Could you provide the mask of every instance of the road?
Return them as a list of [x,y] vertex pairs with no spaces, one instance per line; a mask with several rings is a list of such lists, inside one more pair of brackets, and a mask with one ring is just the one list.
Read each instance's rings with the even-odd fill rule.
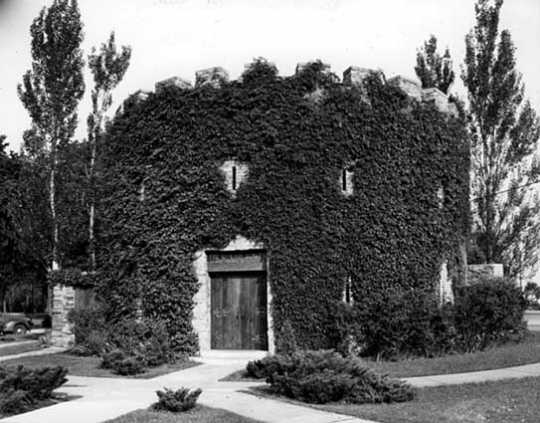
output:
[[527,311],[525,314],[525,320],[526,320],[528,324],[528,328],[533,331],[540,331],[540,311],[534,310],[536,311]]

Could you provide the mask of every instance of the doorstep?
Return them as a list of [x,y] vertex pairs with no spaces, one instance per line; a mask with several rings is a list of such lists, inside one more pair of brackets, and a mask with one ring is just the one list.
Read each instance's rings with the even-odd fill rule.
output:
[[265,350],[210,350],[206,351],[202,351],[199,356],[192,357],[193,359],[201,361],[205,363],[214,364],[236,362],[242,362],[244,363],[248,361],[261,359],[269,355],[269,352]]

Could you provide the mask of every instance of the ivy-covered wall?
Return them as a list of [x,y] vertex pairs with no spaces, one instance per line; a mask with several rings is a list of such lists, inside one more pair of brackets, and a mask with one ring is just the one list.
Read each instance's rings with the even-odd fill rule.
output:
[[[196,350],[197,340],[190,323],[194,296],[198,287],[192,270],[193,253],[204,248],[221,248],[238,234],[265,245],[270,257],[270,284],[273,295],[272,312],[277,335],[284,320],[290,320],[300,346],[312,348],[332,347],[335,306],[342,298],[344,280],[351,276],[355,301],[362,302],[373,291],[390,287],[419,288],[431,293],[438,282],[442,260],[451,260],[468,229],[469,150],[461,120],[440,112],[432,105],[419,103],[375,73],[359,85],[342,83],[319,62],[309,64],[292,77],[279,77],[275,68],[260,59],[250,66],[239,81],[221,82],[219,87],[204,85],[192,89],[167,85],[139,101],[132,97],[110,126],[103,146],[105,150],[99,225],[101,293],[110,307],[110,317],[134,316],[139,306],[145,315],[166,319],[177,349],[189,352]],[[230,158],[248,164],[249,175],[234,197],[227,190],[219,167]],[[341,193],[341,172],[345,166],[353,171],[354,195],[346,196]],[[440,187],[445,188],[442,208],[438,191]]]

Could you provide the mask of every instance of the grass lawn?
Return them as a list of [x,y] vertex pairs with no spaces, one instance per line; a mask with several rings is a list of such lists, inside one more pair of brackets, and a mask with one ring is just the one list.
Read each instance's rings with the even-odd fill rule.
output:
[[95,356],[87,357],[76,356],[63,353],[51,354],[36,356],[23,357],[18,359],[8,360],[0,362],[1,366],[17,365],[21,364],[27,367],[32,368],[48,366],[62,366],[68,368],[68,375],[80,376],[124,378],[141,378],[146,379],[151,378],[198,365],[198,363],[191,361],[185,361],[172,364],[167,364],[157,367],[148,369],[145,373],[132,376],[123,376],[114,374],[109,370],[100,368],[101,359]]
[[399,415],[399,422],[408,423],[452,423],[456,422],[465,423],[487,422],[492,423],[538,423],[540,418],[540,378],[515,379],[502,381],[417,389],[417,399],[407,403],[376,405],[329,405],[316,407],[325,410],[374,420],[384,423],[394,423]]
[[[378,372],[385,373],[395,377],[409,377],[468,372],[509,367],[540,362],[540,332],[531,332],[523,342],[518,344],[509,344],[477,352],[465,354],[456,354],[433,358],[418,358],[395,361],[377,361],[366,360],[366,365]],[[223,381],[243,381],[254,380],[247,378],[243,369],[221,379]]]
[[41,349],[41,345],[36,341],[26,343],[17,345],[3,344],[0,348],[0,357],[22,353]]
[[509,344],[473,353],[449,355],[435,358],[420,358],[391,362],[393,361],[367,361],[366,364],[371,368],[379,372],[384,373],[397,377],[408,377],[456,373],[486,370],[522,365],[540,362],[540,333],[532,333],[520,344]]
[[107,421],[106,423],[257,423],[258,421],[245,417],[220,409],[210,408],[202,406],[198,406],[193,409],[183,413],[177,413],[161,412],[145,410],[138,410],[115,419]]
[[[417,397],[412,401],[403,403],[383,404],[371,404],[359,405],[335,403],[322,405],[311,405],[280,397],[281,400],[326,411],[358,417],[384,423],[516,423],[538,423],[540,419],[540,378],[533,377],[475,384],[455,385],[417,389]],[[255,388],[249,391],[255,395],[277,398],[265,388]]]

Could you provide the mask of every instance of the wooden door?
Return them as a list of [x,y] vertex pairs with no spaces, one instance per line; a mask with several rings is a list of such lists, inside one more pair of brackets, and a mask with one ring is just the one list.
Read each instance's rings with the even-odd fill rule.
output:
[[267,350],[267,309],[266,280],[264,273],[251,274],[247,273],[225,273],[211,275],[211,349],[244,349]]

